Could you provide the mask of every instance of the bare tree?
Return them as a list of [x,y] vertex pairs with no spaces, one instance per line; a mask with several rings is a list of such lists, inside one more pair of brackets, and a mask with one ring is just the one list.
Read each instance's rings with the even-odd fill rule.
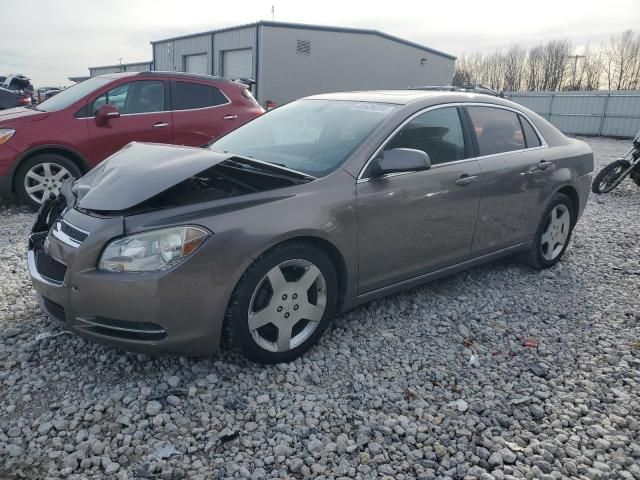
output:
[[457,65],[453,76],[452,85],[457,86],[463,86],[471,84],[471,76],[469,71]]
[[638,76],[640,72],[638,65],[640,53],[640,35],[635,37],[632,30],[627,30],[617,37],[612,37],[606,46],[603,50],[604,59],[606,84],[609,90],[620,90],[637,88],[639,84]]
[[529,50],[525,67],[526,84],[524,88],[529,91],[535,91],[542,90],[543,80],[543,66],[544,60],[543,55],[544,45],[539,45]]
[[571,51],[571,46],[568,40],[551,40],[543,47],[543,76],[542,89],[551,91],[560,89],[564,81],[567,68],[567,58]]
[[583,53],[584,57],[582,64],[582,76],[581,74],[582,82],[579,88],[586,90],[595,90],[599,89],[603,71],[602,54],[601,50],[593,49],[588,43]]
[[458,84],[481,83],[498,90],[527,90],[531,91],[548,90],[573,89],[595,90],[604,86],[611,90],[622,89],[640,89],[640,34],[636,35],[630,30],[605,42],[598,48],[587,45],[581,54],[573,54],[569,40],[552,40],[526,50],[515,43],[505,51],[497,50],[487,54],[476,53],[463,55],[457,62],[454,81]]
[[523,79],[525,62],[527,53],[525,49],[516,45],[512,45],[507,51],[504,56],[504,67],[505,71],[504,76],[504,81],[503,90],[516,91],[523,88]]

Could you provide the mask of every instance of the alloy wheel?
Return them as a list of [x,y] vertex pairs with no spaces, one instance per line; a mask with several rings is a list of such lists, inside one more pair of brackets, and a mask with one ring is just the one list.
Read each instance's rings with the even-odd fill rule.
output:
[[24,178],[24,187],[27,194],[35,203],[42,203],[43,199],[51,193],[56,195],[60,192],[60,188],[63,181],[72,176],[67,169],[60,165],[55,163],[39,163],[30,168],[27,172]]
[[570,233],[571,222],[571,218],[569,210],[567,206],[563,204],[557,204],[551,211],[548,217],[546,226],[541,236],[541,243],[542,255],[546,261],[553,261],[562,251]]
[[327,300],[327,288],[325,279],[319,268],[311,262],[301,259],[291,259],[283,262],[269,270],[258,284],[252,295],[248,311],[248,326],[254,341],[264,349],[273,352],[285,352],[296,348],[302,344],[314,333],[323,317]]

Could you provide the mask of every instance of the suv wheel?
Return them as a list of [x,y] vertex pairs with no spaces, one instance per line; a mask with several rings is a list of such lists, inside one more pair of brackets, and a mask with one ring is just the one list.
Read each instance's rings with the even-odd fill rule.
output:
[[19,167],[16,173],[14,183],[16,193],[20,201],[37,209],[45,197],[46,199],[51,193],[58,194],[63,181],[70,177],[77,178],[81,177],[81,172],[75,163],[63,156],[58,154],[40,154],[32,157],[22,163]]

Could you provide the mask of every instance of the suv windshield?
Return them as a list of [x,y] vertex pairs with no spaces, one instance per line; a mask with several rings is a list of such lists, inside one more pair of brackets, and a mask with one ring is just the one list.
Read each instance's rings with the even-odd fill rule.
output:
[[226,152],[279,165],[314,176],[323,176],[335,169],[356,149],[396,106],[390,104],[348,101],[314,100],[300,100],[274,110],[231,132],[210,145],[213,151]]
[[37,109],[48,112],[53,112],[65,109],[77,101],[83,98],[92,92],[113,80],[113,78],[105,77],[95,77],[86,80],[61,91],[56,95],[37,105]]

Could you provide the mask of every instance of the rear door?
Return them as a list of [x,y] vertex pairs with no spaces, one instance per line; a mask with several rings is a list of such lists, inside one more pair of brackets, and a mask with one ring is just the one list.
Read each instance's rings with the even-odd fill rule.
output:
[[220,136],[240,124],[239,118],[229,98],[218,88],[206,82],[175,80],[172,83],[172,98],[174,129],[175,143],[180,145],[201,146]]
[[554,164],[545,159],[546,148],[530,122],[516,111],[496,106],[468,106],[467,110],[472,124],[480,167],[483,192],[478,213],[478,221],[472,251],[474,256],[484,254],[524,242],[532,236],[544,207],[544,190],[555,168]]
[[[104,91],[91,99],[88,104],[88,113],[90,117],[88,123],[89,133],[91,140],[89,147],[92,151],[92,157],[100,161],[117,151],[127,144],[133,141],[161,143],[174,143],[172,120],[172,114],[169,107],[168,84],[165,80],[136,80],[123,83]],[[121,116],[100,123],[95,117],[97,110],[104,104],[116,105]]]
[[470,254],[481,191],[478,180],[480,171],[477,160],[468,158],[473,151],[465,146],[470,140],[469,131],[465,135],[458,108],[446,107],[428,111],[413,118],[388,141],[383,150],[410,148],[426,151],[433,165],[430,170],[390,175],[379,178],[367,178],[367,172],[357,183],[359,270],[359,285],[361,294],[466,260]]

